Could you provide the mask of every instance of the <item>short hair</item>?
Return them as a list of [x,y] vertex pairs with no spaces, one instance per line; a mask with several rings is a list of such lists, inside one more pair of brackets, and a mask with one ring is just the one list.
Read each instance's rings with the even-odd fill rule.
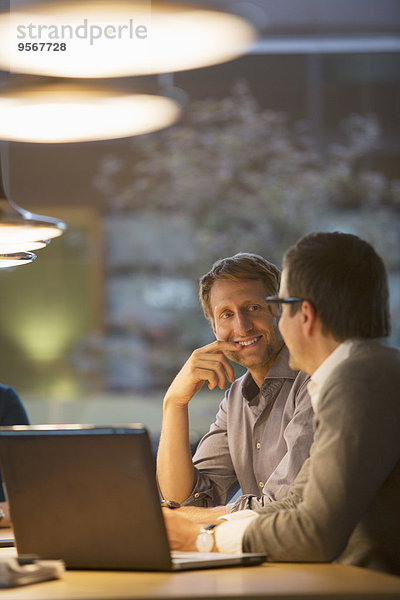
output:
[[241,280],[258,280],[263,282],[266,288],[266,295],[274,295],[278,293],[280,280],[280,270],[272,263],[260,256],[256,254],[241,252],[231,257],[220,259],[214,263],[210,271],[201,277],[199,284],[199,297],[205,317],[213,324],[212,310],[210,304],[211,289],[216,280],[227,279],[236,281]]
[[[323,334],[330,333],[336,340],[341,341],[355,337],[368,338],[381,337],[390,335],[389,293],[386,270],[383,261],[370,244],[354,235],[338,232],[331,233],[313,233],[303,237],[284,254],[283,265],[289,296],[296,296],[309,300],[316,310],[321,321]],[[293,305],[294,312],[299,309],[299,305]]]

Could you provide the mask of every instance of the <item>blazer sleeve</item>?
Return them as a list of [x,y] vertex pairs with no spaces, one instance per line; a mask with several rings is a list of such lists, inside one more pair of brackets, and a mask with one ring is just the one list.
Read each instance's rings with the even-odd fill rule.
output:
[[266,553],[271,561],[298,561],[329,562],[337,558],[344,549],[352,532],[375,498],[383,483],[395,467],[399,457],[399,437],[400,421],[397,394],[393,392],[393,381],[384,384],[370,370],[356,377],[351,371],[341,371],[341,377],[331,377],[321,395],[315,422],[315,434],[310,459],[302,468],[291,489],[287,502],[273,503],[259,514],[259,518],[254,520],[245,531],[243,545],[245,551]]

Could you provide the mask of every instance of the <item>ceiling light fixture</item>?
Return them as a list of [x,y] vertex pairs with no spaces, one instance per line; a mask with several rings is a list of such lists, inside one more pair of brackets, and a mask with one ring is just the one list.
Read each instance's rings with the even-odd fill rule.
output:
[[27,264],[31,262],[37,258],[36,255],[30,252],[19,252],[21,253],[0,254],[0,269],[9,268],[22,265]]
[[45,240],[26,242],[3,242],[1,238],[1,224],[0,226],[0,253],[8,254],[15,253],[30,251],[36,251],[45,248],[50,242],[50,240]]
[[251,24],[239,16],[189,3],[150,0],[82,1],[53,1],[23,4],[0,16],[0,67],[11,72],[63,77],[106,78],[173,72],[213,65],[233,59],[245,53],[256,39],[256,31]]
[[28,248],[33,249],[30,243],[39,241],[48,240],[58,237],[63,234],[66,229],[66,224],[61,220],[51,217],[35,214],[20,207],[11,200],[4,197],[0,197],[0,248],[3,252],[8,248],[7,244],[12,244],[17,242],[24,244],[24,248]]
[[[68,226],[61,220],[56,218],[35,214],[20,207],[6,195],[3,182],[3,165],[0,164],[0,255],[9,255],[11,247],[18,243],[19,249],[29,250],[38,249],[36,243],[47,245],[48,241],[63,234]],[[17,262],[17,264],[24,264],[26,263]],[[17,258],[18,261],[23,259]]]
[[179,104],[169,97],[128,92],[82,82],[57,82],[49,80],[38,85],[12,84],[0,91],[0,139],[19,142],[56,143],[79,142],[120,138],[148,133],[171,125],[179,118],[181,111]]

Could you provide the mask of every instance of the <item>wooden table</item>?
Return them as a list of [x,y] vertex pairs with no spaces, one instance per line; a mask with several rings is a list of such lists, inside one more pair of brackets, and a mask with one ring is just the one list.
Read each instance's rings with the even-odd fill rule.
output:
[[[227,568],[175,573],[94,571],[67,571],[63,579],[14,588],[0,590],[0,600],[182,600],[229,599],[258,600],[262,599],[289,600],[309,599],[318,600],[365,600],[400,600],[400,578],[354,567],[329,564],[266,563],[253,567]],[[4,548],[0,550],[0,556],[15,556],[15,549]]]

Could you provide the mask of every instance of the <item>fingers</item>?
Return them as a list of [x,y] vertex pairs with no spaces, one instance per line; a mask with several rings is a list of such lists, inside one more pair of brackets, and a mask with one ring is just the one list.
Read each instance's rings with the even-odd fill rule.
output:
[[218,353],[228,351],[237,351],[241,348],[234,342],[225,341],[217,340],[213,342],[194,351],[196,352],[211,353]]
[[222,342],[218,341],[196,350],[192,353],[190,361],[193,376],[197,379],[209,382],[208,389],[213,389],[217,386],[223,389],[227,380],[232,383],[235,379],[234,371],[233,367],[223,352],[228,350],[237,351],[237,345],[230,342]]
[[168,389],[164,399],[166,404],[172,404],[175,406],[186,406],[197,392],[201,389],[207,381],[210,391],[218,386],[222,391],[227,381],[232,383],[235,379],[234,371],[233,367],[223,352],[236,351],[241,351],[236,343],[217,341],[200,348],[196,349],[189,358],[176,376]]
[[208,386],[210,390],[215,388],[217,385],[221,390],[225,385],[225,383],[228,376],[222,365],[217,361],[199,361],[199,365],[191,367],[190,376],[191,379],[196,382],[203,383],[208,381]]
[[195,540],[200,530],[199,525],[192,523],[190,519],[178,513],[181,510],[179,509],[173,511],[169,510],[164,510],[163,515],[167,531],[170,547],[172,550],[191,551],[196,550],[195,544]]
[[226,359],[225,352],[240,352],[241,348],[239,345],[234,342],[230,342],[217,340],[217,341],[211,343],[194,351],[192,356],[202,356],[211,355],[214,357],[223,357],[225,364],[230,366],[233,375],[233,368],[229,361]]
[[221,390],[224,388],[227,380],[233,383],[234,377],[228,370],[228,365],[226,365],[224,361],[203,360],[199,359],[199,364],[195,370],[195,377],[208,382],[208,386],[210,390],[218,386]]

